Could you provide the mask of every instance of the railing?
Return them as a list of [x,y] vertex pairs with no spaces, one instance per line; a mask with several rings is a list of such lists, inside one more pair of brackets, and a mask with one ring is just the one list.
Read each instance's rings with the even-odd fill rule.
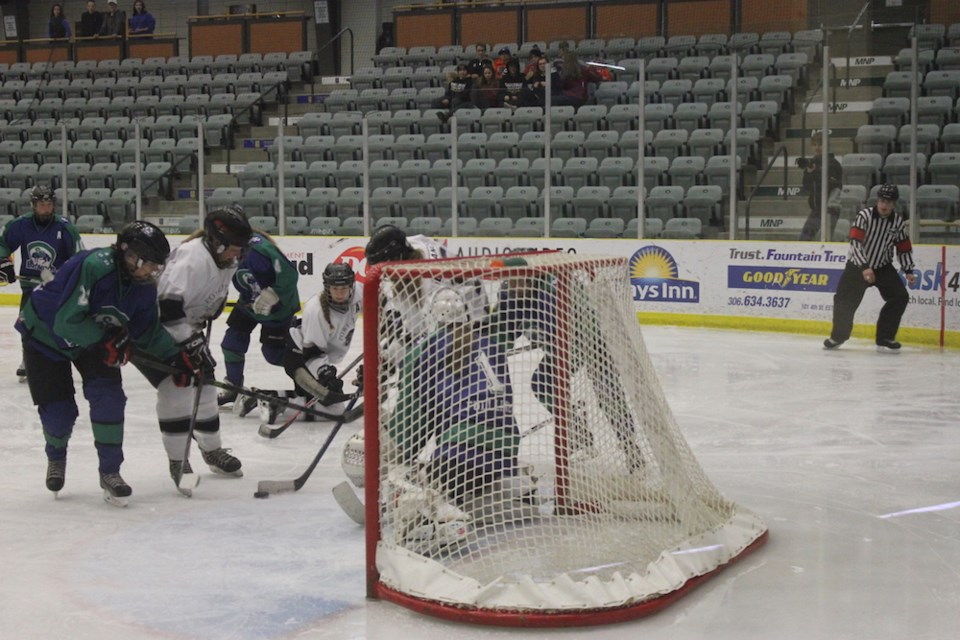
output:
[[[286,81],[281,81],[261,92],[261,98],[252,102],[239,111],[232,114],[233,116],[228,127],[228,139],[225,145],[226,151],[226,167],[227,173],[231,173],[231,150],[233,146],[233,137],[236,124],[239,117],[249,112],[251,113],[251,124],[259,125],[263,123],[259,120],[255,122],[252,116],[254,107],[258,107],[262,115],[264,103],[264,97],[274,92],[277,92],[278,103],[282,102],[284,111],[283,120],[285,125],[288,121],[289,117],[289,102],[286,98],[285,94],[281,94],[281,88],[285,86]],[[285,98],[281,101],[281,97]]]
[[750,210],[754,196],[756,195],[757,191],[773,167],[778,157],[783,155],[783,199],[787,200],[788,174],[788,153],[785,145],[780,145],[771,157],[764,171],[753,188],[746,202],[744,210],[745,240],[749,240],[750,236]]
[[[350,38],[350,75],[353,75],[355,69],[354,62],[354,36],[352,31],[349,27],[342,29],[327,42],[322,46],[317,49],[317,55],[330,46],[345,34],[349,34]],[[341,69],[341,75],[343,75]]]

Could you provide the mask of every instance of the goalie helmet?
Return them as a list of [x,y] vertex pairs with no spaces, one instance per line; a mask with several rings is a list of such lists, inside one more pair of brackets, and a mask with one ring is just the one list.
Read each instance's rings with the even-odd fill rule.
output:
[[383,225],[375,231],[365,249],[367,264],[372,266],[380,263],[405,259],[413,250],[407,239],[405,232],[401,229],[393,225]]
[[325,268],[322,275],[324,287],[328,288],[336,286],[352,286],[355,281],[355,273],[348,263],[330,263]]
[[[141,283],[154,282],[159,276],[170,253],[169,243],[161,229],[146,221],[135,221],[126,225],[117,236],[116,248],[117,254],[117,261],[123,274],[127,277]],[[133,272],[138,270],[147,262],[159,265],[158,269],[145,278],[133,278]],[[128,251],[137,257],[136,262],[131,264],[126,261]]]
[[428,317],[439,327],[451,324],[460,324],[469,321],[469,314],[466,302],[460,293],[450,287],[443,287],[433,292],[430,297],[427,308]]
[[883,184],[878,190],[877,195],[878,199],[883,199],[895,202],[899,199],[899,190],[896,184]]

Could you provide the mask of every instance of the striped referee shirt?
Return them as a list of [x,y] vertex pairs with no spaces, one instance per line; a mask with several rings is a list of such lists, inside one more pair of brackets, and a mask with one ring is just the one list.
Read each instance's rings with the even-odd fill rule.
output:
[[850,248],[847,260],[862,270],[869,268],[874,270],[892,263],[895,248],[902,268],[905,272],[912,272],[914,268],[912,253],[912,245],[906,231],[906,223],[902,216],[896,211],[886,218],[880,216],[875,207],[868,207],[859,211],[850,229]]

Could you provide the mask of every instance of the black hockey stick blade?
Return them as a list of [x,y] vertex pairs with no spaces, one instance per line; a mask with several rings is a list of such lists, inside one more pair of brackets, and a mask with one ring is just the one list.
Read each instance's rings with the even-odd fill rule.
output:
[[359,525],[365,524],[365,507],[347,481],[343,481],[332,488],[332,492],[337,503],[347,516]]
[[344,414],[335,424],[316,456],[306,470],[297,479],[286,481],[259,481],[256,495],[262,497],[272,494],[286,493],[298,491],[307,481],[329,447],[337,433],[346,421],[345,417],[353,408],[362,393],[362,389],[358,389],[349,402]]

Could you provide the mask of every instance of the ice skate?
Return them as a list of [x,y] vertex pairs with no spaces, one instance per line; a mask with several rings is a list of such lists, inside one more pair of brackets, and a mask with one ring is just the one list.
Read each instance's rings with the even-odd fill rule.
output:
[[261,422],[269,425],[273,425],[276,423],[278,416],[282,414],[283,410],[281,406],[277,403],[265,400],[259,400],[258,404]]
[[229,404],[236,406],[236,402],[238,395],[237,391],[225,390],[221,390],[218,395],[217,402],[219,407]]
[[836,341],[831,338],[824,339],[823,346],[824,350],[835,350],[839,348],[843,343],[842,341]]
[[16,371],[16,375],[20,383],[24,383],[27,379],[27,375],[25,365],[22,360]]
[[895,354],[900,353],[901,348],[901,344],[893,340],[883,339],[877,341],[877,351],[880,353],[884,353]]
[[59,491],[63,488],[65,481],[65,475],[66,459],[49,460],[46,475],[46,485],[47,489],[53,492],[56,499]]
[[244,417],[254,410],[258,405],[258,398],[251,396],[243,396],[242,399],[238,398],[233,404],[233,410],[234,414],[240,417]]
[[132,493],[132,489],[123,479],[119,473],[110,473],[108,474],[100,473],[100,486],[104,489],[103,498],[109,504],[119,507],[127,507],[127,499]]
[[242,464],[240,460],[230,454],[228,449],[219,448],[209,451],[201,451],[204,462],[210,467],[213,472],[223,475],[233,477],[242,477],[243,473],[241,469]]
[[[179,492],[187,497],[192,497],[192,488],[199,484],[199,477],[194,474],[189,460],[180,461],[171,459],[169,462],[169,472]],[[193,482],[183,482],[183,478],[189,475]]]

